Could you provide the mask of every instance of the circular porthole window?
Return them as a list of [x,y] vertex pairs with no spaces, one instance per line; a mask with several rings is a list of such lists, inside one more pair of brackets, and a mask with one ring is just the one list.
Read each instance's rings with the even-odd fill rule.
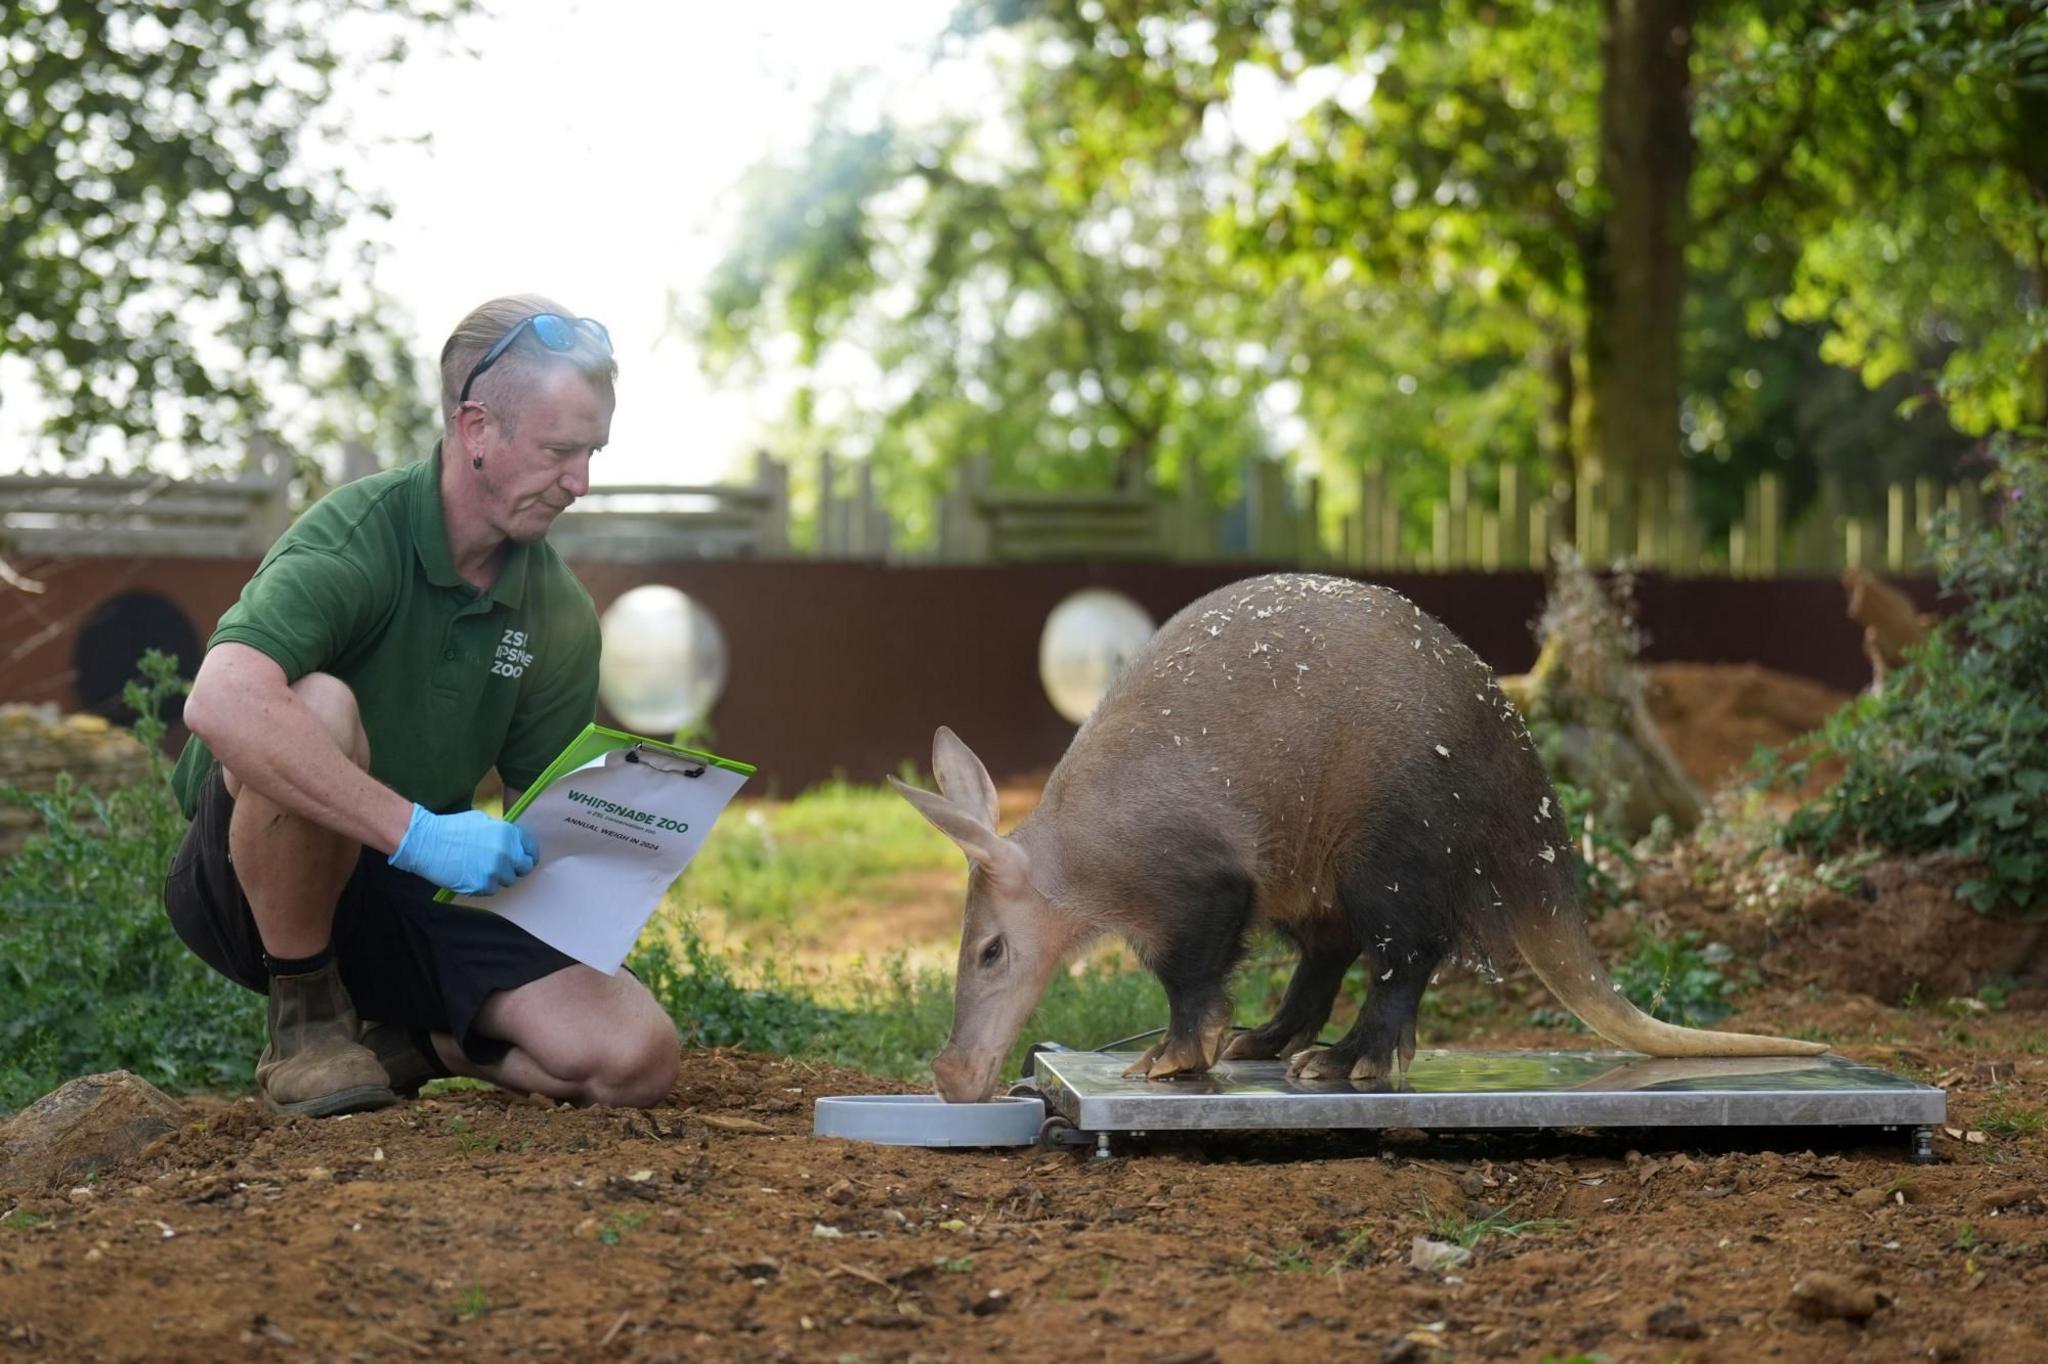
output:
[[599,692],[604,705],[626,729],[660,738],[696,729],[711,712],[723,690],[727,675],[727,651],[723,635],[711,613],[680,591],[667,585],[649,584],[624,592],[603,612]]
[[1041,636],[1039,651],[1039,674],[1049,700],[1064,718],[1078,725],[1085,720],[1129,660],[1143,648],[1156,629],[1153,619],[1133,600],[1109,589],[1092,588],[1073,593],[1050,612]]
[[[176,658],[179,673],[188,678],[197,671],[202,643],[186,614],[167,598],[149,592],[126,592],[98,604],[80,626],[72,653],[73,682],[78,708],[125,724],[135,719],[122,699],[125,684],[139,677],[139,661],[151,648]],[[166,697],[159,717],[173,723],[182,715],[183,696]]]

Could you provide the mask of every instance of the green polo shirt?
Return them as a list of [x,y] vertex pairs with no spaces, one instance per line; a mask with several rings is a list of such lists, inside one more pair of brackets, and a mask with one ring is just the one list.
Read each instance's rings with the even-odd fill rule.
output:
[[[594,716],[600,646],[598,622],[590,596],[548,544],[510,545],[495,584],[482,592],[457,575],[442,514],[439,448],[430,459],[352,482],[316,502],[272,547],[208,643],[242,643],[274,659],[292,681],[314,672],[330,673],[352,687],[370,744],[372,776],[437,814],[467,809],[480,779],[495,765],[508,787],[528,787]],[[188,817],[193,813],[213,757],[197,736],[188,741],[172,776],[173,787]]]

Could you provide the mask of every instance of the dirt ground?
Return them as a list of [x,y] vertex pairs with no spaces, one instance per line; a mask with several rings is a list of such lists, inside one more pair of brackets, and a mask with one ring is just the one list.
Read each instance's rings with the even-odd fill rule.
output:
[[[1840,1131],[1240,1137],[1129,1142],[1107,1161],[1054,1152],[934,1152],[819,1141],[808,1136],[815,1097],[905,1086],[802,1062],[722,1052],[692,1052],[670,1103],[651,1112],[557,1108],[468,1090],[336,1121],[270,1121],[248,1100],[193,1100],[187,1125],[87,1186],[0,1194],[0,1359],[976,1359],[1000,1356],[1158,1361],[1363,1360],[2042,1360],[2048,1350],[2048,992],[2014,980],[1988,1000],[1961,998],[1967,974],[2027,953],[1993,944],[1965,971],[1941,947],[1976,919],[1941,909],[1952,869],[1876,862],[1824,878],[1792,861],[1729,864],[1707,848],[1648,869],[1635,917],[1729,941],[1760,976],[1729,1026],[1828,1035],[1841,1053],[1943,1086],[1951,1106],[1932,1167],[1908,1164],[1903,1139]],[[1541,987],[1513,974],[1503,984],[1448,980],[1424,1044],[1580,1047],[1585,1035],[1524,1027]],[[1469,1262],[1445,1271],[1410,1267],[1414,1238],[1492,1217]],[[1746,737],[1688,733],[1687,763],[1746,759]],[[1891,906],[1909,903],[1910,932],[1890,930]],[[1740,690],[1702,685],[1696,710]],[[1598,930],[1613,939],[1629,915],[1609,914]],[[1757,724],[1758,701],[1725,722]]]

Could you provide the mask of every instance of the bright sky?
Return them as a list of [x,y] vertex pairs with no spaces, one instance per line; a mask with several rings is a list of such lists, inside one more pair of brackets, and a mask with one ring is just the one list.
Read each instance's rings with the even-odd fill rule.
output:
[[389,96],[354,91],[345,102],[353,124],[362,134],[433,135],[430,146],[395,144],[353,170],[360,184],[385,188],[396,210],[378,283],[412,313],[418,353],[432,362],[454,322],[488,296],[529,290],[548,294],[609,327],[621,362],[619,406],[598,474],[603,483],[715,481],[747,454],[755,407],[768,414],[768,396],[712,392],[686,339],[668,333],[669,295],[693,293],[739,227],[733,186],[746,169],[770,153],[800,146],[834,74],[874,66],[914,84],[954,1],[757,0],[750,4],[636,0],[498,1],[499,14],[463,23],[454,42],[420,43],[399,70],[379,77]]
[[[493,0],[495,11],[413,40],[408,59],[339,89],[335,105],[354,147],[338,151],[354,184],[389,199],[396,216],[372,229],[386,245],[375,281],[410,321],[416,354],[431,366],[449,329],[475,304],[502,293],[539,291],[607,324],[621,361],[619,407],[597,475],[602,483],[704,483],[739,472],[784,393],[711,386],[688,339],[670,324],[672,297],[692,306],[726,245],[742,230],[736,183],[753,164],[800,149],[836,76],[874,70],[883,78],[861,88],[862,113],[879,99],[899,118],[987,106],[989,70],[971,61],[933,70],[929,56],[957,0],[760,0],[743,5],[697,0]],[[1272,145],[1307,104],[1356,93],[1351,82],[1311,70],[1287,85],[1258,69],[1234,83],[1229,134],[1254,147]],[[41,407],[25,384],[22,361],[0,361],[0,384],[11,396],[0,412],[0,467],[31,447]],[[869,364],[831,372],[852,399],[881,380]],[[342,51],[369,50],[370,40],[347,28],[334,36]],[[364,34],[390,31],[364,18]],[[203,301],[188,316],[204,326]]]

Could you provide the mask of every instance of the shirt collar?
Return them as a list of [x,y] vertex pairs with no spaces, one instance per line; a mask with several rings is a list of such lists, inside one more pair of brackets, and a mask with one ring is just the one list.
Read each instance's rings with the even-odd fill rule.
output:
[[[476,591],[456,570],[448,538],[441,494],[442,443],[437,441],[432,454],[414,473],[411,528],[416,551],[428,580],[437,586]],[[497,604],[517,608],[523,601],[531,552],[529,544],[509,543],[498,574],[487,595]]]

